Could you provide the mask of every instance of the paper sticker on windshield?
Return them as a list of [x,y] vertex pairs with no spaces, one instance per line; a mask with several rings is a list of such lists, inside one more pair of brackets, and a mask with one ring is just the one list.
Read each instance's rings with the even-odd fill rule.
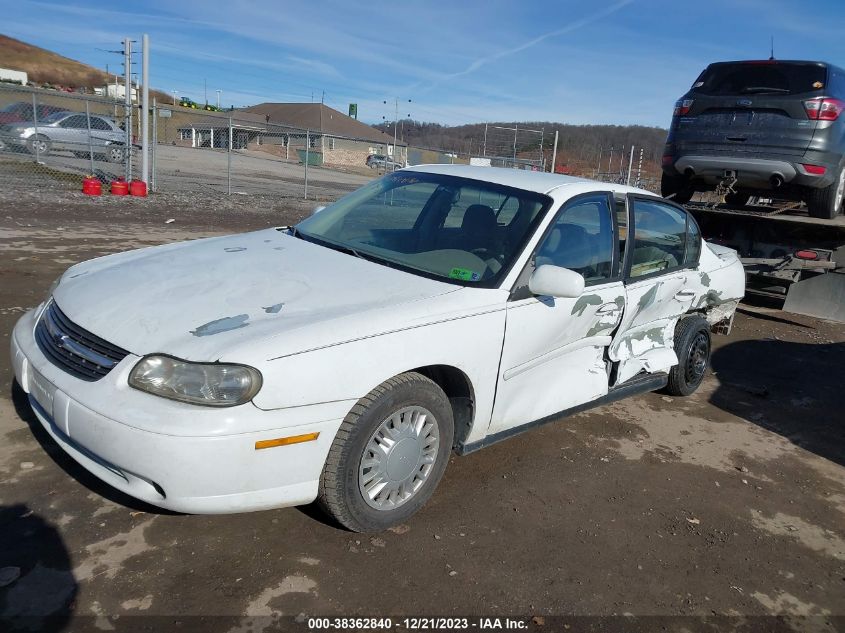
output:
[[450,270],[449,277],[452,278],[465,281],[478,281],[480,278],[480,274],[476,272],[472,271],[468,269],[456,267]]

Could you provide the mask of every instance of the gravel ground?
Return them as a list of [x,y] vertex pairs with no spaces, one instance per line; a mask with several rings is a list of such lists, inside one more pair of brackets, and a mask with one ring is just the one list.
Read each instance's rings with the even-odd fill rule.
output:
[[[712,373],[694,396],[681,399],[651,393],[564,419],[465,457],[453,457],[435,496],[409,524],[380,535],[354,535],[325,523],[312,507],[227,516],[178,516],[143,505],[100,483],[69,459],[40,428],[12,379],[7,359],[0,360],[0,611],[7,625],[56,630],[185,630],[226,631],[307,630],[305,616],[517,615],[533,630],[643,630],[842,631],[845,608],[845,445],[841,399],[845,346],[845,326],[745,305],[730,337],[716,337]],[[0,331],[5,349],[16,318],[40,301],[53,279],[73,262],[128,248],[291,223],[307,214],[314,202],[279,196],[156,195],[145,200],[92,198],[58,189],[29,192],[0,188]],[[48,621],[21,619],[21,615],[54,617]]]

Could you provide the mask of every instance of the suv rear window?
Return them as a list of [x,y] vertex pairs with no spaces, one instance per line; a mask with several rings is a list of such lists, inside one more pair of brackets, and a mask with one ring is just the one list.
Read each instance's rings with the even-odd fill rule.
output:
[[692,87],[692,92],[707,95],[796,94],[800,94],[817,91],[825,87],[827,72],[826,67],[817,64],[772,62],[737,62],[712,64],[702,73]]

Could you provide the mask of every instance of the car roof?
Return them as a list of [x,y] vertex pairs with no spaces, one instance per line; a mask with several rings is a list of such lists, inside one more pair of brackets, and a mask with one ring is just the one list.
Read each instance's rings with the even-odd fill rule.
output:
[[597,189],[608,190],[623,193],[636,193],[652,196],[656,194],[638,188],[579,177],[535,171],[497,167],[433,164],[431,165],[420,165],[406,168],[400,171],[422,172],[448,175],[507,186],[543,194],[548,194],[553,190],[558,188],[579,185],[594,185]]

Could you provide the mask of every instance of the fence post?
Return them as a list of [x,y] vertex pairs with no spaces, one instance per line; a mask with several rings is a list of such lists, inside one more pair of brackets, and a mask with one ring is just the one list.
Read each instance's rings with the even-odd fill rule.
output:
[[34,131],[33,145],[35,152],[36,162],[40,162],[39,153],[38,128],[38,121],[37,106],[36,95],[33,91],[32,98],[33,117]]
[[552,162],[550,172],[555,174],[556,162],[556,158],[558,147],[559,130],[555,130],[555,138],[553,151]]
[[86,117],[87,125],[88,143],[90,163],[91,170],[89,174],[94,175],[94,157],[91,133],[90,104],[88,100],[86,100]]
[[151,159],[150,190],[152,191],[156,191],[156,182],[157,168],[156,157],[158,140],[157,127],[157,115],[156,98],[153,96],[152,109],[152,136]]
[[126,134],[125,147],[125,180],[130,182],[132,175],[131,159],[132,139],[132,127],[131,74],[131,40],[125,37],[124,42],[124,90],[125,130]]
[[143,33],[142,40],[142,77],[143,85],[141,99],[142,118],[140,119],[141,125],[142,163],[141,174],[141,179],[145,184],[149,186],[150,165],[149,148],[149,49],[149,36]]
[[304,188],[304,198],[307,199],[308,197],[308,166],[309,160],[310,138],[310,130],[306,130],[306,140],[305,163]]
[[634,145],[632,144],[630,152],[628,169],[626,181],[626,185],[630,185],[631,175],[633,162],[634,152]]
[[227,164],[227,193],[231,196],[231,167],[233,139],[233,131],[232,116],[230,113],[228,121],[228,141]]
[[637,173],[635,185],[636,187],[640,187],[641,181],[641,172],[644,152],[644,148],[641,148],[639,155],[639,159],[637,169]]

